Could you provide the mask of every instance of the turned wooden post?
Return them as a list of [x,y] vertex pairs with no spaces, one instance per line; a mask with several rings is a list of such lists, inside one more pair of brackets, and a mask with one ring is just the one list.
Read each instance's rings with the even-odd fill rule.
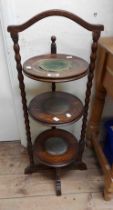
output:
[[91,49],[91,53],[90,60],[89,68],[88,79],[86,93],[85,101],[84,110],[82,125],[81,134],[79,144],[80,151],[79,152],[80,158],[82,158],[83,150],[84,152],[85,141],[86,129],[87,123],[87,119],[89,106],[91,91],[92,86],[92,82],[94,75],[95,63],[96,59],[96,55],[98,44],[98,40],[100,36],[100,31],[94,31],[93,34],[93,41]]
[[56,36],[52,35],[54,36],[51,36],[51,42],[52,40],[51,47],[51,54],[56,54],[57,52],[56,40]]
[[20,89],[22,102],[24,115],[25,126],[26,130],[27,142],[28,153],[30,162],[30,167],[33,167],[34,166],[33,153],[32,148],[31,135],[29,121],[27,107],[27,103],[25,90],[24,79],[22,71],[21,59],[20,52],[20,48],[18,42],[18,34],[16,33],[11,33],[11,37],[14,43],[14,48],[13,46],[15,54],[16,66],[18,74],[19,86]]

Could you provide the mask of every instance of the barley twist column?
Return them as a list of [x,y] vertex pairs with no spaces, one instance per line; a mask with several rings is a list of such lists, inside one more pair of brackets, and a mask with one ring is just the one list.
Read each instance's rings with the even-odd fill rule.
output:
[[26,132],[27,140],[27,146],[28,152],[30,163],[30,167],[33,167],[34,166],[33,153],[32,147],[31,136],[29,121],[27,106],[27,103],[25,90],[24,79],[22,71],[21,59],[20,52],[20,48],[18,42],[18,35],[17,33],[13,33],[12,32],[11,37],[14,43],[14,46],[13,46],[15,54],[16,66],[18,74],[19,86],[21,94],[22,103],[23,107],[24,117]]
[[98,40],[100,36],[100,31],[94,31],[93,34],[93,41],[91,49],[91,53],[90,60],[89,68],[88,79],[86,91],[85,103],[84,107],[84,111],[82,125],[81,134],[79,144],[79,156],[82,160],[82,155],[84,150],[85,142],[86,127],[87,123],[87,118],[89,106],[90,97],[91,93],[92,82],[94,75],[95,63],[96,59],[96,55],[98,44]]

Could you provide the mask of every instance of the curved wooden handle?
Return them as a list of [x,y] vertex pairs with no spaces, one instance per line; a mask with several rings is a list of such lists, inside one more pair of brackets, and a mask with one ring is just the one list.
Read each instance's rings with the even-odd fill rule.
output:
[[99,25],[91,24],[82,19],[76,15],[70,12],[63,10],[49,10],[38,14],[30,19],[26,22],[20,25],[16,25],[8,26],[7,31],[8,29],[8,32],[12,33],[16,33],[24,31],[26,29],[35,23],[41,20],[42,19],[43,19],[50,16],[60,16],[65,17],[75,22],[80,25],[86,29],[90,31],[102,31],[104,30],[104,26],[103,25]]

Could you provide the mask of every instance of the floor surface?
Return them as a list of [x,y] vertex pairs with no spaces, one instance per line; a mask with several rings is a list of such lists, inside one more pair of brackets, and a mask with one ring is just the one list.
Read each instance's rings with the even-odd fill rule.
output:
[[104,201],[103,196],[103,176],[100,170],[93,152],[88,149],[85,150],[84,155],[84,161],[87,165],[88,169],[89,170],[81,171],[70,169],[68,170],[65,168],[61,170],[62,192],[62,196],[57,197],[55,193],[54,178],[54,170],[48,169],[43,169],[38,171],[40,172],[30,175],[24,175],[24,170],[28,163],[28,157],[25,149],[21,146],[19,142],[1,142],[0,145],[0,210],[113,210],[113,200],[109,201]]

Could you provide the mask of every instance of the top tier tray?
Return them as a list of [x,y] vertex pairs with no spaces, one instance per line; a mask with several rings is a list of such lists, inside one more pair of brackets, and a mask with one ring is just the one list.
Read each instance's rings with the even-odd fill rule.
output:
[[62,54],[48,54],[44,55],[33,57],[27,60],[23,65],[23,71],[25,74],[27,76],[32,79],[40,81],[49,82],[65,82],[69,81],[76,80],[83,77],[87,74],[88,70],[88,63],[84,60],[78,57],[70,55]]

